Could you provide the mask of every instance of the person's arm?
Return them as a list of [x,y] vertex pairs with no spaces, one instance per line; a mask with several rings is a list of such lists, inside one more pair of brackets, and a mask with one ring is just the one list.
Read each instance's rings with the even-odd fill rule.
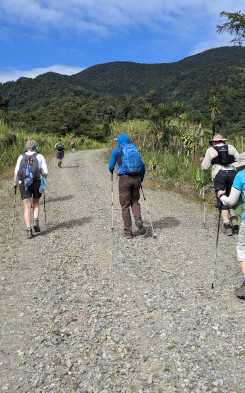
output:
[[239,154],[237,150],[234,146],[230,145],[229,146],[230,154],[234,156],[235,161],[238,161],[240,155]]
[[117,155],[118,149],[116,149],[112,152],[109,164],[109,170],[112,174],[113,173],[114,169],[117,159]]
[[18,157],[14,173],[14,187],[16,187],[18,182],[18,173],[20,165],[20,163],[22,159],[23,156],[22,155]]
[[238,188],[232,187],[229,196],[223,195],[221,195],[220,199],[222,203],[226,206],[230,207],[236,205],[236,204],[238,201],[241,194],[241,190],[236,189]]
[[[209,167],[210,169],[212,158],[213,158],[215,157],[211,157],[211,153],[212,153],[211,149],[209,148],[206,152],[205,156],[201,163],[201,169],[204,171],[208,171]],[[212,150],[218,154],[213,148]]]
[[46,178],[47,178],[48,173],[48,169],[46,161],[43,155],[39,154],[38,155],[37,160],[38,158],[39,167],[42,171],[42,176]]

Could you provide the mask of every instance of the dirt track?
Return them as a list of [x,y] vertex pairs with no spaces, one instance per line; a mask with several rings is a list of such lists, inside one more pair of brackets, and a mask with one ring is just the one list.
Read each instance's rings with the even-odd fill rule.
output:
[[157,239],[151,237],[151,230],[143,200],[141,201],[142,213],[147,229],[146,236],[139,236],[135,227],[135,238],[128,240],[121,238],[122,227],[116,180],[114,181],[115,209],[114,231],[111,230],[111,193],[110,174],[101,151],[88,151],[65,155],[65,166],[60,170],[52,159],[49,163],[48,189],[46,193],[47,223],[44,222],[44,209],[42,198],[40,221],[42,232],[33,239],[25,239],[22,205],[17,194],[16,215],[13,240],[11,236],[13,212],[13,192],[10,188],[11,181],[5,181],[0,191],[1,203],[0,244],[1,248],[0,295],[1,318],[0,333],[0,354],[1,392],[82,392],[105,393],[126,392],[177,393],[192,392],[218,392],[245,393],[244,368],[245,347],[244,340],[244,316],[245,302],[237,299],[233,293],[235,287],[241,285],[241,276],[235,253],[236,236],[229,238],[220,233],[217,261],[217,271],[214,294],[211,287],[217,228],[217,218],[207,214],[207,229],[203,228],[202,206],[191,203],[174,194],[144,189]]

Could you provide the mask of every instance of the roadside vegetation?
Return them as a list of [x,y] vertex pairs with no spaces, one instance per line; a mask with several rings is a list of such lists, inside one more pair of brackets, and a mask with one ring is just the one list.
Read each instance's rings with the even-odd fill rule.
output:
[[[37,142],[38,146],[38,151],[43,154],[51,154],[51,152],[54,152],[53,148],[58,138],[55,134],[28,132],[24,129],[15,128],[11,128],[9,125],[5,124],[3,120],[0,120],[0,173],[2,174],[10,168],[12,169],[18,157],[23,151],[25,147],[25,144],[28,139],[33,139]],[[105,147],[107,145],[92,139],[86,136],[83,137],[75,138],[76,144],[76,150],[83,150],[99,148]],[[70,146],[70,142],[74,135],[68,134],[64,136],[63,135],[62,140],[65,146],[65,150],[71,150]]]

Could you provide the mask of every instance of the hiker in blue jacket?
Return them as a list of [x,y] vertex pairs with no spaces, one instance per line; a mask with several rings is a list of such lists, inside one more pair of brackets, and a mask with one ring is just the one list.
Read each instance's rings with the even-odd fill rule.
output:
[[134,144],[130,142],[130,139],[127,135],[123,134],[116,139],[119,146],[112,152],[109,165],[110,172],[113,173],[116,164],[117,162],[117,174],[119,177],[119,199],[122,211],[122,215],[124,227],[123,237],[127,239],[132,238],[132,222],[130,212],[130,206],[134,216],[136,226],[138,227],[141,235],[146,234],[146,229],[143,225],[141,214],[140,203],[139,205],[141,181],[143,181],[145,173],[145,166],[140,153]]

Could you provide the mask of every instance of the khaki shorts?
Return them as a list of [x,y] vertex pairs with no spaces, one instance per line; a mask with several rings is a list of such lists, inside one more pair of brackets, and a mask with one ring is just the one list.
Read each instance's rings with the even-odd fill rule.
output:
[[237,260],[240,262],[244,262],[245,260],[245,221],[242,221],[240,225],[240,226],[237,243],[236,250],[237,248]]

